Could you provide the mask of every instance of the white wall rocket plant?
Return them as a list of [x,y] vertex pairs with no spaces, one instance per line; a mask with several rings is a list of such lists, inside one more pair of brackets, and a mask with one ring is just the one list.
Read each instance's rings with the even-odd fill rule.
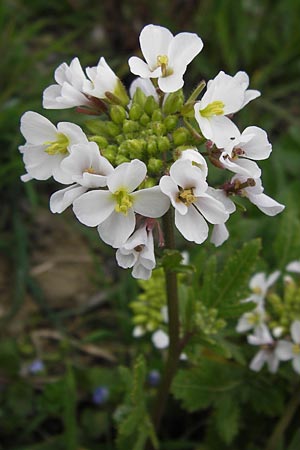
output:
[[[86,129],[82,130],[78,125],[63,121],[56,126],[36,112],[26,112],[21,119],[21,131],[27,142],[20,147],[26,171],[22,178],[25,183],[32,179],[45,180],[51,177],[64,186],[51,196],[50,208],[53,213],[61,213],[71,205],[77,219],[88,227],[97,227],[100,238],[106,243],[116,249],[116,261],[122,268],[132,268],[132,277],[149,280],[156,265],[156,247],[163,247],[168,251],[176,251],[174,236],[175,227],[187,241],[200,244],[207,240],[212,225],[211,242],[219,246],[230,236],[225,224],[235,209],[235,199],[241,196],[247,198],[265,214],[273,216],[281,212],[285,207],[265,194],[261,182],[261,170],[256,161],[269,158],[272,148],[265,131],[252,123],[241,133],[234,121],[236,113],[261,94],[256,90],[248,89],[250,77],[243,71],[231,76],[221,71],[213,80],[209,80],[204,95],[205,82],[201,81],[186,101],[183,91],[186,68],[204,47],[201,38],[193,33],[180,33],[175,36],[166,28],[156,25],[146,25],[140,33],[140,44],[144,60],[134,56],[128,60],[131,73],[138,76],[127,90],[102,56],[95,67],[82,68],[77,57],[69,64],[63,63],[55,71],[55,83],[44,90],[43,105],[45,109],[60,109],[75,108],[80,114],[87,114]],[[177,273],[170,264],[165,266],[165,277],[168,314],[168,354],[165,371],[152,419],[157,430],[159,425],[176,367],[187,340],[182,334],[178,306]],[[209,167],[211,163],[224,173],[231,172],[224,185],[212,187],[208,185]],[[245,315],[239,326],[239,331],[250,329]],[[293,358],[291,352],[283,357]],[[295,341],[298,345],[298,330]]]

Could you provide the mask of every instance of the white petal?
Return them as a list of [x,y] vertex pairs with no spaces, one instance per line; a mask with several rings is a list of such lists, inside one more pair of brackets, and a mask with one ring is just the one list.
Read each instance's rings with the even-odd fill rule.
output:
[[167,334],[163,331],[162,330],[158,330],[152,335],[152,339],[151,337],[153,343],[156,348],[161,349],[167,348],[169,345],[169,338]]
[[132,268],[135,263],[137,259],[137,255],[136,254],[132,252],[128,254],[124,254],[122,251],[122,249],[118,249],[116,253],[116,259],[119,266],[123,268]]
[[173,163],[170,169],[170,175],[173,180],[176,184],[184,189],[188,189],[193,188],[194,195],[200,195],[205,192],[207,188],[207,184],[203,176],[203,172],[196,166],[192,165],[192,162],[188,159],[179,159]]
[[250,323],[248,319],[249,318],[249,314],[248,316],[246,312],[246,314],[243,314],[239,320],[236,329],[236,331],[240,333],[243,332],[247,331],[253,328],[253,324]]
[[246,152],[246,156],[252,159],[257,160],[263,160],[269,157],[272,150],[272,145],[269,143],[267,133],[262,129],[258,127],[254,126],[250,126],[245,129],[241,135],[241,139],[246,139],[250,136],[252,138],[245,143],[240,146]]
[[135,215],[132,209],[127,210],[127,215],[113,211],[111,215],[103,222],[97,228],[100,236],[103,241],[108,244],[115,248],[121,247],[127,240],[134,230],[136,221],[135,219]]
[[268,357],[267,351],[265,350],[260,350],[254,357],[251,362],[249,368],[250,366],[250,369],[257,372],[260,371],[266,361]]
[[157,65],[157,57],[159,56],[168,55],[168,49],[170,44],[173,39],[172,33],[166,28],[159,26],[150,24],[144,27],[140,34],[140,44],[143,55],[149,66],[152,71]]
[[166,77],[160,77],[158,80],[158,85],[161,91],[168,93],[175,92],[182,88],[184,84],[184,80],[183,79],[182,74],[176,72]]
[[207,137],[212,140],[218,148],[224,148],[229,141],[236,138],[240,133],[237,127],[228,117],[224,116],[212,116],[209,120],[211,128],[212,136]]
[[225,209],[228,213],[232,213],[236,211],[236,207],[233,201],[225,194],[224,190],[220,189],[215,189],[211,187],[208,187],[206,193],[213,197],[223,204],[223,205]]
[[170,206],[170,202],[168,196],[163,193],[158,185],[154,187],[140,190],[132,194],[132,198],[134,199],[134,211],[146,217],[155,218],[160,217],[166,213]]
[[269,370],[271,373],[275,373],[278,369],[279,365],[279,360],[277,357],[277,356],[274,351],[270,351],[268,357],[267,362]]
[[76,216],[79,221],[88,226],[94,227],[98,225],[107,219],[107,217],[111,215],[114,210],[115,204],[114,199],[109,191],[95,190],[94,191],[90,191],[84,194],[79,198],[74,201],[73,205],[73,209]]
[[278,341],[275,351],[277,356],[280,360],[285,361],[289,360],[293,358],[293,350],[292,352],[293,345],[291,342],[283,340],[279,340],[281,341]]
[[174,208],[178,210],[181,214],[186,214],[188,210],[187,206],[182,202],[178,201],[178,197],[179,191],[177,185],[170,176],[165,176],[161,177],[159,185],[162,192],[169,197]]
[[193,242],[200,244],[205,241],[208,235],[208,226],[206,222],[199,212],[191,205],[188,209],[187,213],[185,215],[181,215],[176,209],[175,212],[175,224],[177,228],[186,239]]
[[296,344],[300,344],[300,321],[298,320],[296,320],[292,323],[291,328],[291,335],[293,339],[293,340]]
[[51,85],[44,90],[43,95],[43,108],[48,109],[64,109],[69,107],[69,106],[57,101],[58,98],[61,98],[61,86],[54,84],[56,85]]
[[56,140],[57,136],[57,129],[48,119],[37,113],[32,111],[27,111],[21,118],[21,124],[20,129],[27,142],[34,145],[40,145],[46,142]]
[[195,163],[196,163],[196,165],[202,172],[204,179],[206,179],[208,172],[208,167],[205,158],[195,149],[187,149],[182,151],[179,158],[183,160],[187,159]]
[[120,189],[124,189],[128,192],[132,192],[141,184],[145,177],[147,172],[146,166],[141,160],[135,159],[128,163],[123,163],[116,167],[113,173],[108,176],[107,180],[107,184],[110,191],[114,193]]
[[300,358],[298,354],[293,360],[292,363],[293,368],[299,375],[300,373]]
[[243,175],[248,177],[255,178],[259,178],[261,175],[261,170],[255,162],[253,161],[242,158],[238,158],[237,160],[232,160],[229,158],[224,158],[221,154],[220,159],[221,164],[222,163],[223,167],[228,169],[235,173]]
[[186,67],[197,55],[201,51],[203,47],[203,43],[201,39],[197,34],[184,32],[176,35],[172,40],[169,47],[169,54],[168,52],[170,66],[171,66],[173,70],[181,72],[183,74],[185,71]]
[[152,274],[152,269],[149,269],[144,266],[144,265],[138,263],[134,265],[132,272],[132,276],[137,279],[141,279],[146,280],[150,279],[150,278]]
[[217,247],[221,246],[229,237],[229,233],[227,228],[225,224],[215,224],[211,235],[210,241]]
[[130,71],[134,74],[139,76],[143,78],[149,78],[153,77],[153,76],[152,72],[147,64],[141,59],[137,57],[133,56],[134,57],[129,58],[128,62],[130,69]]
[[81,128],[77,125],[69,122],[59,122],[57,126],[58,131],[66,136],[69,140],[69,149],[72,145],[77,144],[89,144],[89,142],[85,134]]
[[290,263],[289,263],[286,268],[286,270],[291,272],[300,273],[300,261],[294,261]]
[[72,204],[74,200],[86,192],[86,188],[85,188],[76,184],[75,185],[69,186],[52,194],[50,198],[50,209],[52,213],[62,213],[66,209]]
[[151,80],[148,79],[138,78],[131,83],[129,90],[131,99],[134,95],[137,89],[140,88],[147,97],[152,95],[157,102],[158,104],[159,98],[157,92]]
[[[285,207],[285,206],[279,203],[270,197],[265,194],[261,193],[263,194],[255,195],[248,195],[249,200],[255,205],[264,213],[269,216],[274,216],[282,212]],[[248,187],[246,190],[248,191]]]
[[207,194],[203,194],[202,196],[197,198],[194,204],[205,218],[209,222],[213,224],[218,224],[223,223],[227,221],[229,217],[229,213],[225,209],[222,203],[214,198]]
[[279,277],[281,273],[278,269],[277,271],[275,271],[271,274],[269,276],[266,281],[266,287],[267,289],[273,285],[277,280]]
[[257,90],[248,90],[245,92],[244,99],[242,106],[243,107],[248,104],[248,103],[261,95],[261,93]]

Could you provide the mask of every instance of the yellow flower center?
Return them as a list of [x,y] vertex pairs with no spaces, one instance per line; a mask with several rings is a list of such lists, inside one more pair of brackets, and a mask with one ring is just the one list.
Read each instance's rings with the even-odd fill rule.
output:
[[127,216],[128,210],[132,207],[133,203],[133,199],[132,198],[125,189],[120,189],[114,193],[113,196],[116,202],[115,209],[116,212],[121,213]]
[[67,136],[62,133],[57,133],[57,140],[55,141],[48,141],[43,143],[48,147],[46,147],[45,152],[49,154],[50,155],[55,155],[59,154],[66,155],[69,153],[67,148],[69,144],[69,140]]
[[162,76],[165,77],[170,75],[174,72],[173,71],[172,69],[168,67],[169,60],[167,55],[158,55],[157,58],[157,67],[161,67],[162,72]]
[[298,355],[299,353],[300,355],[300,344],[294,344],[292,348],[292,351],[293,353]]
[[202,117],[209,118],[216,115],[223,115],[224,113],[224,108],[225,104],[221,101],[213,101],[213,102],[208,104],[204,109],[200,110],[200,114]]
[[254,312],[253,313],[249,313],[248,317],[247,315],[247,320],[249,324],[254,325],[259,324],[260,322],[260,315],[258,313]]
[[96,174],[96,172],[93,167],[88,167],[90,168],[86,168],[84,171],[85,173]]
[[177,198],[178,198],[178,201],[180,201],[186,205],[186,206],[190,206],[194,202],[196,198],[193,193],[193,188],[185,189],[178,188],[180,189],[180,191]]
[[258,295],[262,294],[262,289],[260,287],[256,286],[257,287],[253,287],[252,291],[253,293]]

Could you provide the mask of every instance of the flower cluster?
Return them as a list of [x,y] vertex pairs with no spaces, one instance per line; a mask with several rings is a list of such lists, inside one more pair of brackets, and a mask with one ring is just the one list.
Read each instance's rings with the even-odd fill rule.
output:
[[[272,287],[280,276],[280,272],[276,271],[267,277],[265,273],[257,273],[251,278],[249,286],[253,293],[241,302],[252,302],[256,305],[253,310],[242,315],[239,320],[236,329],[239,332],[251,332],[247,337],[248,344],[260,347],[250,364],[250,369],[257,371],[261,370],[264,364],[266,363],[270,372],[275,373],[278,369],[280,361],[292,360],[292,367],[300,375],[300,285],[289,275],[285,275],[284,280],[284,290],[282,298],[276,293],[272,291]],[[285,268],[289,272],[300,273],[300,261],[294,261]]]
[[[241,133],[232,120],[233,115],[258,96],[259,92],[248,88],[249,80],[246,72],[239,72],[233,76],[221,72],[207,83],[205,94],[199,98],[206,84],[202,81],[186,100],[182,91],[184,75],[188,65],[203,48],[202,38],[193,33],[180,33],[174,37],[166,28],[155,25],[145,26],[140,35],[140,47],[145,60],[135,57],[129,59],[130,70],[137,77],[127,90],[102,56],[96,66],[83,69],[77,57],[69,64],[63,63],[55,71],[55,83],[44,90],[43,105],[45,109],[65,109],[75,107],[79,113],[87,115],[86,130],[73,123],[61,122],[56,126],[40,114],[30,111],[21,116],[21,131],[26,141],[20,148],[26,171],[21,180],[45,180],[51,177],[64,186],[50,197],[50,208],[53,213],[61,213],[71,205],[78,220],[89,227],[96,227],[102,240],[116,249],[116,260],[121,267],[131,268],[134,278],[149,279],[156,264],[154,242],[162,246],[164,242],[159,220],[172,207],[175,211],[175,225],[186,240],[201,244],[209,237],[209,224],[213,225],[211,240],[216,246],[221,245],[229,236],[225,223],[236,208],[234,201],[236,196],[246,197],[264,213],[273,217],[285,207],[263,193],[260,169],[255,161],[268,158],[272,150],[266,132],[256,126],[249,126]],[[208,163],[234,173],[233,177],[216,189],[208,184]]]

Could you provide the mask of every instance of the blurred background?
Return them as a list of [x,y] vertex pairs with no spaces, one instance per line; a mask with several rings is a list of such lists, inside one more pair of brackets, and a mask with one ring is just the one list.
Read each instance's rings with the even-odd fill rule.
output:
[[[230,252],[252,237],[262,237],[265,265],[271,269],[282,268],[289,261],[300,257],[296,243],[300,241],[299,225],[300,165],[300,2],[296,0],[100,0],[1,0],[0,5],[0,80],[0,161],[1,210],[0,221],[0,400],[0,450],[91,449],[113,449],[113,433],[110,418],[119,394],[114,369],[118,363],[127,364],[131,359],[132,326],[128,302],[136,297],[139,287],[123,270],[117,268],[112,250],[100,242],[96,230],[83,228],[69,211],[60,216],[51,214],[48,207],[49,195],[58,188],[53,181],[21,183],[20,176],[24,173],[23,162],[17,147],[25,142],[19,130],[20,117],[27,110],[37,111],[56,123],[63,120],[79,123],[84,119],[71,110],[43,111],[41,102],[43,90],[53,82],[54,68],[78,55],[83,67],[96,65],[102,55],[128,87],[133,78],[127,66],[128,57],[140,53],[138,38],[142,26],[151,23],[165,26],[175,34],[182,31],[196,32],[204,40],[204,49],[189,67],[185,76],[185,91],[187,95],[199,81],[212,79],[221,69],[231,75],[242,69],[250,75],[250,88],[260,90],[263,95],[238,114],[236,120],[241,129],[249,125],[256,125],[266,130],[273,145],[273,152],[269,160],[261,163],[265,192],[287,206],[285,212],[276,218],[266,217],[253,207],[229,221],[232,243],[226,243],[220,252]],[[286,254],[278,254],[272,244],[279,234],[286,243]],[[193,252],[216,251],[209,243]]]

